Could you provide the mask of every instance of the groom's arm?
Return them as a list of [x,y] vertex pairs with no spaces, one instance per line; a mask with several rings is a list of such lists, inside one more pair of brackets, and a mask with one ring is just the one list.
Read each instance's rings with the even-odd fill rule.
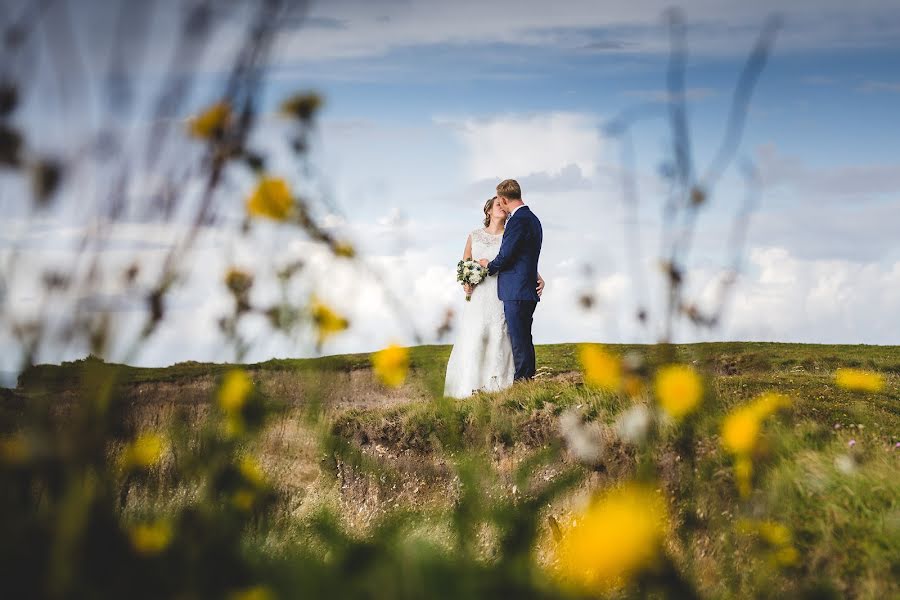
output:
[[494,275],[507,266],[516,254],[519,247],[526,237],[527,232],[521,219],[519,220],[510,220],[504,233],[500,249],[496,257],[487,266],[489,275]]

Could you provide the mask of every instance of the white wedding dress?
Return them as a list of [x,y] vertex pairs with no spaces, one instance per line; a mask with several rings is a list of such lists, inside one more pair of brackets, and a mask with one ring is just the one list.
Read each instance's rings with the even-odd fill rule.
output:
[[[459,323],[457,338],[451,352],[447,367],[444,396],[456,398],[465,398],[478,391],[497,391],[512,385],[515,371],[510,340],[504,313],[503,304],[498,297],[496,276],[489,276],[474,288],[470,302],[465,302]],[[498,254],[503,234],[493,235],[482,228],[471,233],[472,256],[475,261],[484,258],[491,260]]]

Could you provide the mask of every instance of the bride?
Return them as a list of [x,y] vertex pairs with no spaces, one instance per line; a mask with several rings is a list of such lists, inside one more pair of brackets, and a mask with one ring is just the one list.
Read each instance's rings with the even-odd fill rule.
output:
[[[497,391],[512,385],[515,371],[510,340],[508,333],[503,304],[498,297],[496,276],[486,278],[473,289],[464,285],[464,291],[471,294],[471,302],[466,302],[462,313],[460,328],[448,362],[445,383],[444,396],[462,399],[479,391]],[[468,236],[462,260],[468,260],[474,257],[491,259],[495,258],[500,248],[507,215],[495,197],[488,200],[484,206],[484,227],[475,230]],[[543,292],[544,280],[538,275],[537,288],[538,296]]]

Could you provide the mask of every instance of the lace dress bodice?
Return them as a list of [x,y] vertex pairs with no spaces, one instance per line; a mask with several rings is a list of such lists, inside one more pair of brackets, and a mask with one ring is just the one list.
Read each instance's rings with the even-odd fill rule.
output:
[[[457,337],[448,364],[444,395],[459,398],[466,397],[479,390],[496,391],[512,385],[514,373],[511,345],[508,334],[503,305],[498,297],[496,276],[489,276],[473,289],[470,302],[462,302],[463,306],[459,321]],[[472,259],[477,260],[482,259],[493,260],[498,254],[502,240],[502,234],[493,235],[481,228],[471,232]]]
[[[480,311],[487,321],[494,322],[505,319],[503,309],[503,303],[499,300],[497,289],[497,276],[489,276],[478,285],[473,292],[471,303],[478,302],[477,309],[473,307],[466,307],[468,312]],[[471,232],[472,248],[472,258],[477,261],[482,258],[492,261],[497,255],[502,241],[502,235],[493,235],[482,229]]]
[[491,234],[481,227],[470,234],[472,242],[472,255],[473,259],[487,258],[489,260],[493,260],[498,253],[502,240],[502,233],[497,235]]

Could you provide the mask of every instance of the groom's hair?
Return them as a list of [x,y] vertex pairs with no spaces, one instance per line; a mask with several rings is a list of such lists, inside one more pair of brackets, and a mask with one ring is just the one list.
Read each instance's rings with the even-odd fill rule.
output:
[[521,200],[521,190],[518,182],[512,179],[508,179],[499,183],[496,188],[497,194],[498,196],[502,196],[510,200]]

